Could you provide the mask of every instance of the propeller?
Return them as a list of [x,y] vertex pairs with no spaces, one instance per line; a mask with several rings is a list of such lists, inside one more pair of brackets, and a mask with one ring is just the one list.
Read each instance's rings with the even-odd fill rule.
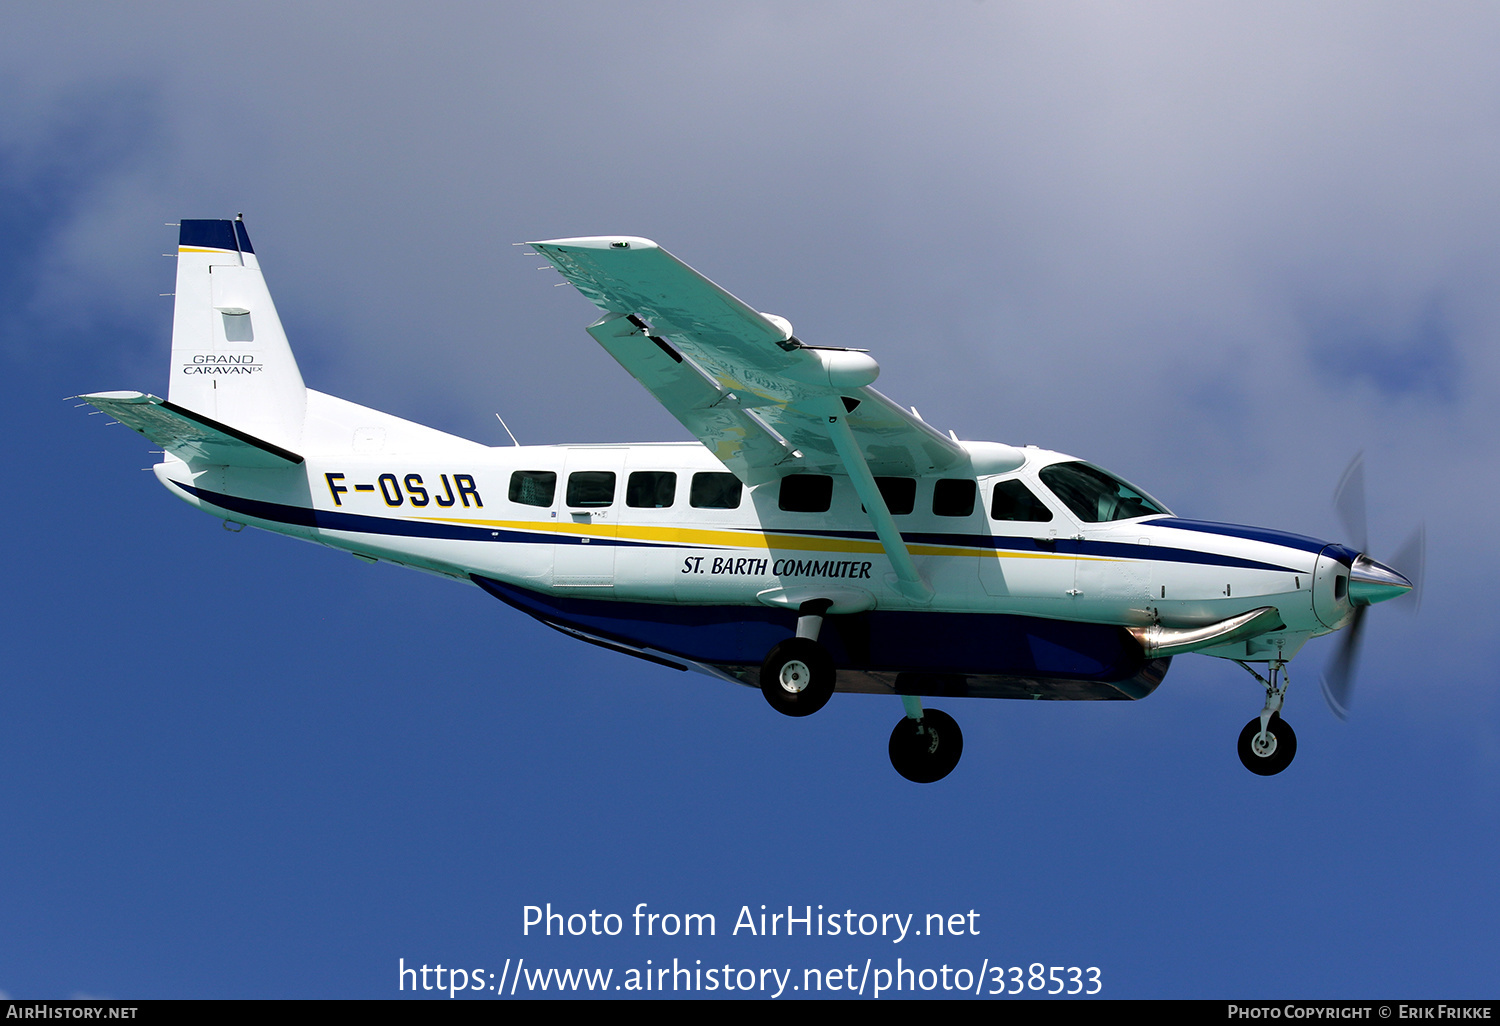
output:
[[1344,472],[1334,493],[1333,506],[1351,541],[1361,553],[1350,570],[1349,598],[1354,607],[1354,615],[1334,656],[1322,675],[1322,691],[1331,710],[1338,719],[1346,720],[1356,673],[1365,618],[1371,604],[1388,599],[1398,602],[1413,612],[1418,609],[1425,562],[1425,526],[1420,526],[1398,551],[1390,566],[1368,557],[1368,535],[1363,452],[1356,455]]

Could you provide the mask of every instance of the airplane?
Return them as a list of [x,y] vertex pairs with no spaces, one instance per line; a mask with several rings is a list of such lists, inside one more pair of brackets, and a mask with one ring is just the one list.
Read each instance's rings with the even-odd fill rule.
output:
[[866,350],[803,342],[784,317],[758,312],[647,239],[619,235],[527,243],[603,313],[585,330],[684,425],[696,442],[491,447],[306,388],[241,217],[180,221],[168,398],[126,390],[77,396],[162,447],[154,473],[170,493],[238,530],[245,524],[469,583],[565,635],[658,665],[758,688],[776,711],[796,718],[818,712],[836,691],[899,696],[904,709],[887,745],[893,768],[912,782],[937,782],[957,766],[964,742],[956,720],[924,699],[1141,700],[1160,686],[1174,657],[1193,652],[1237,662],[1264,688],[1264,708],[1242,730],[1236,749],[1245,767],[1265,777],[1285,770],[1296,753],[1296,734],[1281,715],[1290,661],[1312,637],[1349,630],[1323,688],[1337,715],[1346,711],[1362,618],[1370,606],[1414,591],[1410,578],[1364,553],[1362,466],[1350,467],[1338,500],[1358,547],[1277,531],[1180,518],[1150,494],[1093,464],[1059,452],[946,435],[872,387],[881,369]]

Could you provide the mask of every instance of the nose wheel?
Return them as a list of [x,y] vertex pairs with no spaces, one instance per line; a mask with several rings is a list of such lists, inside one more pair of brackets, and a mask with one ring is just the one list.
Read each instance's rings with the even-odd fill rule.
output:
[[1263,776],[1277,775],[1289,766],[1296,753],[1297,741],[1296,736],[1289,724],[1281,718],[1280,712],[1289,682],[1285,663],[1279,660],[1272,660],[1269,665],[1270,679],[1265,678],[1245,663],[1237,661],[1239,665],[1261,682],[1266,689],[1266,702],[1260,715],[1246,724],[1238,739],[1237,750],[1242,764],[1253,773]]
[[914,783],[931,783],[943,779],[956,767],[962,754],[963,740],[961,730],[953,718],[940,710],[925,709],[919,719],[904,717],[897,724],[890,737],[889,754],[893,766],[900,775]]
[[1289,724],[1277,714],[1273,714],[1263,730],[1260,716],[1252,719],[1241,732],[1237,746],[1240,759],[1244,766],[1255,774],[1266,776],[1278,774],[1291,763],[1296,753],[1297,739]]

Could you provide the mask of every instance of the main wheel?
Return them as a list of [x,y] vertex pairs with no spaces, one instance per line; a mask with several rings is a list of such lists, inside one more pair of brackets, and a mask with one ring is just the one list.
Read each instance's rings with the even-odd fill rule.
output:
[[834,692],[836,676],[832,659],[825,648],[816,641],[794,637],[779,643],[770,651],[762,665],[760,679],[762,692],[773,708],[788,716],[805,716],[816,712],[825,705]]
[[902,719],[892,732],[889,744],[890,759],[897,772],[908,780],[919,783],[930,783],[943,779],[956,767],[962,754],[963,738],[957,722],[947,714],[937,709],[925,709],[922,720]]
[[1261,725],[1259,716],[1251,720],[1241,732],[1238,742],[1238,754],[1245,767],[1255,774],[1267,776],[1279,773],[1291,763],[1296,753],[1297,740],[1292,728],[1277,714],[1272,715],[1267,727],[1268,739],[1263,743],[1260,738]]

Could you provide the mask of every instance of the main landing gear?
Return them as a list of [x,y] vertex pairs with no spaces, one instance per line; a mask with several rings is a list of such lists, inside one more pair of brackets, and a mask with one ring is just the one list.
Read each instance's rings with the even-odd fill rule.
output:
[[1260,715],[1246,724],[1238,739],[1238,754],[1245,767],[1257,775],[1268,776],[1278,774],[1291,764],[1296,752],[1297,738],[1291,727],[1280,715],[1285,693],[1290,684],[1285,662],[1274,660],[1269,663],[1270,680],[1264,677],[1243,662],[1238,663],[1264,685],[1267,695],[1265,705]]
[[[835,690],[836,672],[831,655],[817,640],[825,614],[832,603],[828,600],[814,600],[801,604],[796,636],[775,645],[762,663],[759,686],[770,705],[784,715],[800,717],[815,713],[825,705]],[[920,783],[931,783],[946,777],[956,766],[962,754],[962,733],[953,717],[937,709],[924,710],[918,697],[901,696],[907,712],[890,735],[889,754],[893,767],[906,779]]]
[[829,600],[814,600],[801,604],[796,637],[779,643],[770,650],[762,665],[760,679],[762,692],[773,708],[786,715],[799,717],[815,713],[825,705],[834,692],[836,676],[832,658],[817,639],[824,615],[831,604]]

